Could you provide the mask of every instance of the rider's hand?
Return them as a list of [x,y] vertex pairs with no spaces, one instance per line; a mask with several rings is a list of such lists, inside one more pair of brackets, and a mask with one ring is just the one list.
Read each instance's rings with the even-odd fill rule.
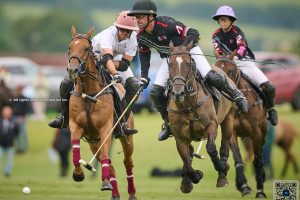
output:
[[123,80],[123,79],[120,74],[117,73],[113,76],[113,80],[117,82],[117,83],[121,83]]
[[148,86],[150,81],[150,78],[149,77],[145,78],[142,77],[140,81],[140,87],[143,87],[145,90]]

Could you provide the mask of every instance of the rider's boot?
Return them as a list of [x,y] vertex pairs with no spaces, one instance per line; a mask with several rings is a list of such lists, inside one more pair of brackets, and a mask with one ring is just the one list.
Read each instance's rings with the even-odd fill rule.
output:
[[154,84],[151,89],[151,98],[154,104],[154,107],[160,112],[161,116],[164,121],[164,123],[162,126],[162,131],[159,133],[158,138],[159,141],[162,141],[167,139],[172,135],[169,124],[167,108],[167,99],[164,93],[165,93],[165,88],[159,85]]
[[[136,78],[134,77],[130,77],[126,79],[125,88],[126,92],[125,97],[126,103],[121,103],[121,112],[122,114],[130,102],[137,92],[139,88],[139,84]],[[130,128],[127,123],[127,121],[132,111],[133,105],[134,104],[136,100],[135,100],[126,112],[123,117],[121,126],[125,135],[127,136],[138,133],[138,130],[134,128]],[[115,137],[118,138],[118,136]]]
[[277,125],[278,121],[278,117],[277,112],[275,109],[275,102],[274,97],[275,99],[276,90],[275,86],[269,81],[266,82],[261,84],[260,86],[266,98],[267,110],[268,114],[268,118],[273,126]]
[[49,122],[48,125],[53,128],[65,128],[68,126],[69,110],[69,103],[70,93],[73,88],[73,86],[74,82],[69,80],[66,76],[61,82],[60,87],[61,105],[61,113],[59,113],[57,117]]
[[213,86],[214,87],[220,91],[223,91],[232,97],[238,107],[242,112],[247,113],[248,111],[248,102],[246,98],[241,91],[238,90],[235,86],[230,84],[226,75],[224,75],[214,70],[212,70],[208,72],[208,74],[204,77],[206,83]]

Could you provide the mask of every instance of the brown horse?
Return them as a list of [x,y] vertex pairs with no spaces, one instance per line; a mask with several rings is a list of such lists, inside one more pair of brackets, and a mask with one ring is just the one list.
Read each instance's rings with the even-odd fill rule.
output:
[[[275,128],[275,136],[274,143],[280,148],[281,148],[284,153],[285,157],[285,159],[282,170],[281,169],[280,177],[283,178],[286,176],[287,170],[289,163],[292,163],[293,167],[294,174],[299,177],[300,177],[299,170],[299,166],[296,159],[295,155],[291,152],[292,145],[295,140],[295,139],[299,139],[299,136],[297,132],[295,127],[290,122],[283,120],[279,120],[278,123]],[[249,162],[253,159],[253,155],[252,142],[247,140],[245,141],[243,140],[247,152],[245,161]],[[271,159],[269,159],[271,163],[264,163],[265,168],[271,168],[268,170],[272,171],[273,169],[271,161]]]
[[253,142],[254,158],[254,162],[255,176],[257,184],[256,186],[257,190],[256,197],[259,198],[267,198],[263,190],[263,186],[265,179],[265,172],[263,167],[262,158],[262,147],[264,143],[265,137],[267,130],[267,124],[266,109],[263,102],[258,94],[252,86],[246,80],[236,65],[233,60],[233,53],[232,55],[225,57],[218,58],[216,62],[216,66],[222,69],[235,83],[240,91],[244,94],[248,101],[249,105],[249,112],[247,113],[236,112],[235,118],[233,126],[233,133],[232,137],[230,141],[230,147],[233,153],[235,163],[236,171],[236,185],[237,189],[241,192],[243,196],[250,193],[250,188],[247,184],[247,180],[244,174],[243,164],[242,160],[241,155],[238,148],[237,137],[250,137]]
[[[199,170],[194,170],[192,167],[192,161],[193,149],[191,145],[191,141],[198,141],[207,138],[207,142],[206,149],[214,165],[214,167],[218,172],[227,173],[229,167],[226,161],[220,160],[216,147],[215,140],[217,136],[217,130],[219,124],[231,123],[231,117],[227,118],[227,115],[231,110],[233,103],[221,95],[217,110],[214,105],[213,97],[203,85],[203,81],[199,82],[196,66],[189,51],[192,46],[190,43],[187,47],[182,46],[174,47],[172,43],[170,45],[171,54],[168,60],[169,64],[169,74],[168,93],[169,97],[168,104],[168,113],[171,131],[175,139],[178,152],[183,162],[181,187],[180,188],[183,193],[187,193],[192,191],[193,187],[192,183],[197,184],[203,176],[203,173]],[[222,146],[220,151],[228,153],[229,149],[227,141],[230,139],[230,135],[222,135]],[[215,69],[218,70],[226,76],[220,69]]]
[[[111,162],[109,155],[112,139],[111,131],[114,121],[114,104],[112,93],[107,91],[97,97],[97,103],[92,102],[81,97],[82,93],[92,96],[96,94],[108,84],[103,77],[103,74],[99,73],[96,67],[96,62],[93,55],[91,43],[91,39],[94,29],[92,28],[85,34],[78,34],[74,26],[72,26],[71,32],[72,36],[72,40],[69,45],[69,50],[68,54],[69,58],[69,62],[67,70],[70,79],[76,81],[76,84],[73,92],[70,98],[69,113],[70,118],[69,121],[73,151],[73,163],[75,167],[73,173],[73,179],[78,182],[84,180],[84,174],[79,162],[80,158],[80,139],[85,138],[88,142],[91,150],[94,155],[101,146],[100,152],[96,155],[96,159],[101,163],[102,171],[102,185],[101,190],[112,190],[112,199],[119,199],[120,196],[117,185],[114,168]],[[132,170],[133,166],[132,156],[133,150],[133,140],[132,136],[126,137],[128,138],[122,137],[120,139],[124,154],[124,163],[127,175],[129,199],[133,200],[137,199],[135,195],[135,189]],[[133,127],[133,115],[131,114],[128,123],[130,127]]]

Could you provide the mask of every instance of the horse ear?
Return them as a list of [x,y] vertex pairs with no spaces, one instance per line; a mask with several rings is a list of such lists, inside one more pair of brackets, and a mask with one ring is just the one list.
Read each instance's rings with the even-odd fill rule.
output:
[[76,28],[72,25],[71,30],[72,37],[75,37],[77,34]]
[[174,49],[174,46],[172,41],[170,41],[169,46],[171,51],[175,50]]
[[90,39],[91,37],[92,36],[94,31],[94,27],[91,27],[87,33],[85,34],[87,34]]
[[191,50],[193,46],[193,41],[191,41],[186,47],[186,48],[189,52],[190,48]]

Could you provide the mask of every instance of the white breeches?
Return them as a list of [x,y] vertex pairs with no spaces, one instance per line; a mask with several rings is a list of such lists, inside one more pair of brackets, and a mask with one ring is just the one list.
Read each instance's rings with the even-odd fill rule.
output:
[[247,60],[248,61],[242,60],[235,60],[236,65],[238,66],[240,70],[250,78],[257,87],[260,87],[261,84],[266,82],[269,81],[265,74],[257,67],[255,63]]
[[[190,50],[191,56],[194,60],[196,64],[196,67],[200,73],[202,77],[205,77],[210,70],[211,70],[211,67],[208,62],[199,46],[197,46]],[[169,66],[168,68],[167,58],[163,58],[159,69],[155,79],[154,84],[162,86],[162,87],[166,87],[169,76]]]

